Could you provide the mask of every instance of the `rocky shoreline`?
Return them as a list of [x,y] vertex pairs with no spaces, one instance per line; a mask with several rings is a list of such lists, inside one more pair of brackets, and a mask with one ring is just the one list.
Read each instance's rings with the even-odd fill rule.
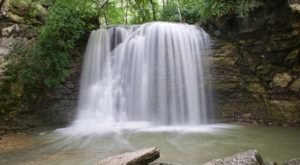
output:
[[[132,152],[129,152],[118,155],[112,156],[98,162],[97,165],[152,165],[176,165],[174,164],[165,163],[157,162],[152,162],[159,158],[160,154],[160,150],[156,147],[152,147],[150,148],[144,149]],[[255,149],[251,150],[249,150],[244,152],[238,153],[232,156],[220,159],[215,159],[203,164],[204,165],[279,165],[277,162],[265,162],[263,159],[262,155]],[[296,158],[285,162],[280,165],[299,165],[300,165],[300,158]]]

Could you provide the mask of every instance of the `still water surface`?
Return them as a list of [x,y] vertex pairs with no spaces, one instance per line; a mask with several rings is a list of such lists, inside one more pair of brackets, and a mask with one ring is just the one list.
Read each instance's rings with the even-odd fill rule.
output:
[[21,149],[16,149],[0,153],[0,164],[6,165],[22,164],[66,165],[70,164],[75,165],[94,164],[99,160],[113,154],[121,153],[127,151],[131,151],[147,147],[156,146],[160,148],[161,152],[161,157],[158,162],[164,162],[189,165],[200,164],[215,158],[219,158],[233,155],[235,153],[251,149],[256,149],[262,154],[265,161],[273,160],[279,163],[292,158],[300,158],[300,128],[267,127],[255,126],[247,126],[223,124],[210,125],[199,127],[150,127],[140,128],[132,127],[125,129],[111,129],[115,131],[104,131],[96,133],[86,133],[84,134],[72,133],[73,130],[64,129],[32,135],[26,135],[26,140],[31,142],[31,145]]

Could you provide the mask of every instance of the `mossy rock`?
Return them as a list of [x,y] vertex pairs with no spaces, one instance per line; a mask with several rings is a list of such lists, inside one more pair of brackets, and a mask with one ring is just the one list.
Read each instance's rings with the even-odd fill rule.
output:
[[25,22],[24,18],[14,14],[15,13],[8,12],[7,17],[8,15],[9,20],[17,23],[25,23]]
[[292,80],[292,76],[288,73],[284,72],[285,73],[276,73],[274,77],[273,78],[273,84],[277,87],[283,87],[281,88],[287,87]]
[[297,59],[300,54],[300,49],[294,49],[294,50],[290,52],[287,56],[284,61],[285,65],[289,67],[292,66],[297,63]]
[[294,80],[289,87],[290,90],[296,92],[300,92],[300,78],[295,80]]
[[300,101],[296,100],[289,101],[287,100],[273,100],[268,103],[269,107],[269,118],[272,120],[276,120],[278,121],[291,123],[294,122],[300,122]]
[[247,90],[247,91],[255,93],[265,93],[265,88],[259,83],[248,83],[246,88]]
[[208,59],[211,63],[215,65],[215,64],[225,66],[234,66],[236,64],[237,60],[237,58],[233,56],[209,56]]
[[40,0],[39,2],[42,6],[47,7],[48,7],[54,4],[54,0]]
[[[10,3],[9,12],[15,17],[17,16],[22,18],[25,20],[19,23],[23,23],[25,22],[29,24],[34,24],[42,22],[44,22],[45,17],[48,15],[48,12],[39,2],[30,0],[11,0]],[[17,22],[19,21],[14,21]],[[10,19],[10,16],[9,17]]]
[[19,16],[23,17],[27,14],[28,10],[28,9],[31,5],[31,1],[25,0],[10,0],[9,10],[13,13]]
[[213,89],[214,88],[217,90],[226,90],[224,91],[235,89],[240,89],[242,88],[241,83],[237,82],[215,82],[214,85]]

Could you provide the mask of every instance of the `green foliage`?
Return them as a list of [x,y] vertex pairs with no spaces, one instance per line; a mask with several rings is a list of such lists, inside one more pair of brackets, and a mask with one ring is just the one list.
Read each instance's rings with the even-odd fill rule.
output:
[[[102,4],[96,4],[91,0],[78,1],[68,0],[57,0],[49,9],[49,14],[45,23],[39,30],[39,34],[36,41],[32,41],[28,46],[16,51],[9,56],[6,73],[2,84],[0,87],[0,91],[3,95],[0,98],[1,113],[5,109],[11,109],[13,112],[25,107],[44,94],[44,91],[57,87],[63,82],[69,73],[70,51],[73,49],[77,42],[83,35],[86,29],[95,27],[93,21],[91,24],[91,18],[96,17],[98,20],[98,9]],[[85,9],[90,6],[93,6],[94,8]]]
[[165,21],[171,21],[178,22],[180,21],[178,13],[176,4],[173,2],[171,2],[166,5],[164,5],[164,8],[163,8],[160,20]]
[[68,52],[74,47],[77,40],[81,37],[84,32],[85,24],[81,17],[81,13],[73,9],[77,6],[65,2],[69,2],[66,0],[64,1],[58,1],[51,7],[49,16],[48,16],[46,24],[41,28],[40,36],[38,41],[38,45],[35,49],[32,54],[34,67],[40,68],[38,69],[34,69],[34,73],[29,73],[40,75],[37,77],[41,77],[44,83],[48,87],[54,87],[58,85],[63,82],[68,73],[69,57]]
[[[201,7],[199,0],[178,0],[178,4],[177,5],[176,1],[165,1],[165,3],[163,7],[162,14],[160,19],[164,21],[172,21],[179,22],[180,20],[179,16],[179,12],[180,10],[181,17],[182,15],[183,22],[192,23],[194,23],[198,21],[200,17],[200,13]],[[179,8],[180,9],[178,11],[178,6]]]
[[[95,28],[91,25],[95,22],[90,23],[89,21],[94,18],[98,19],[99,9],[102,4],[92,0],[83,0],[79,1],[69,0],[58,0],[50,7],[48,16],[45,25],[40,28],[38,38],[34,47],[22,54],[27,54],[16,58],[22,58],[20,59],[15,59],[13,55],[9,61],[13,61],[8,66],[9,72],[6,74],[15,76],[14,79],[18,79],[26,86],[45,86],[48,88],[52,88],[57,86],[63,82],[68,74],[68,69],[70,58],[69,53],[74,47],[76,43],[84,33],[84,32],[90,28]],[[20,67],[18,72],[14,72],[13,68]]]
[[187,0],[186,2],[182,4],[182,11],[181,9],[183,20],[184,18],[184,22],[190,23],[194,23],[198,21],[199,21],[200,16],[201,16],[200,12],[201,10],[201,6],[200,6],[198,1],[192,0]]
[[103,25],[112,25],[123,24],[124,22],[124,12],[122,6],[124,4],[119,4],[119,2],[117,1],[108,1],[105,7],[100,11],[99,16],[101,16],[100,19],[100,24]]
[[[253,0],[178,0],[178,4],[177,6],[176,1],[165,0],[164,2],[162,13],[160,19],[166,21],[179,21],[179,11],[182,17],[182,21],[189,23],[194,23],[200,20],[203,20],[217,18],[226,15],[236,15],[239,17],[245,17],[248,15],[252,8],[256,7],[258,2]],[[178,6],[179,7],[180,10],[178,10]]]
[[203,2],[202,0],[201,7],[202,8],[201,15],[204,17],[209,17],[207,18],[214,17],[221,17],[219,16],[234,14],[240,17],[244,17],[247,16],[250,10],[255,7],[255,2],[252,0],[204,0]]
[[136,24],[137,23],[142,23],[152,21],[157,19],[157,16],[159,8],[158,1],[154,0],[136,0],[132,1],[129,1],[130,6],[130,11],[132,19],[131,22],[132,23]]

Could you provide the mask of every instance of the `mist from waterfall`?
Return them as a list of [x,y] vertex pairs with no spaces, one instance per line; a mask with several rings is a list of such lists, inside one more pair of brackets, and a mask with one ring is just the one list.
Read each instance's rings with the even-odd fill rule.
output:
[[207,89],[206,76],[208,69],[206,63],[206,56],[209,52],[210,48],[210,43],[209,36],[200,28],[192,25],[161,22],[156,22],[137,26],[119,27],[115,27],[93,31],[90,36],[86,50],[81,78],[81,84],[78,108],[78,114],[75,122],[90,121],[96,121],[102,124],[111,123],[134,122],[144,122],[156,125],[198,125],[207,123],[208,112],[209,94]]

